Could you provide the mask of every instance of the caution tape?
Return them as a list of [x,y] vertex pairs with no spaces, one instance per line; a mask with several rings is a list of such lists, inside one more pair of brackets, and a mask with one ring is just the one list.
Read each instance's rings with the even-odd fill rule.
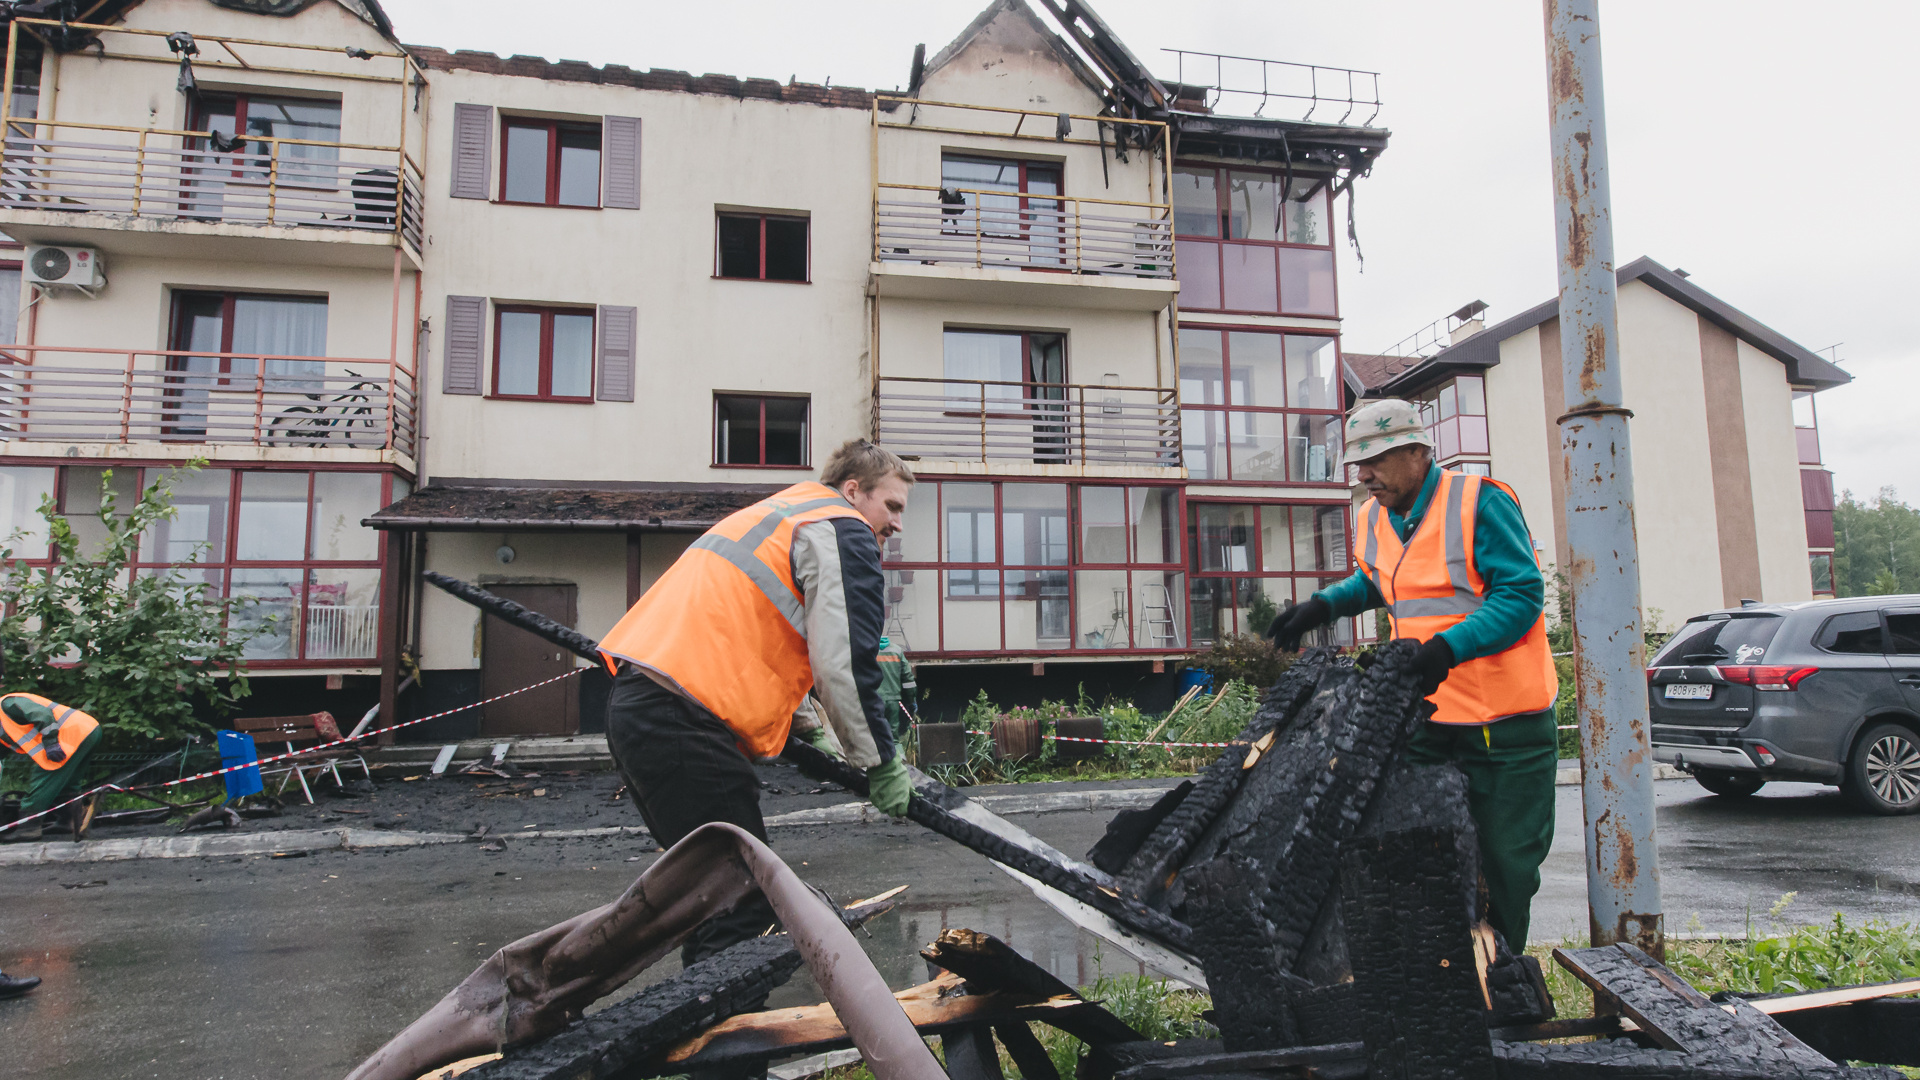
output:
[[[1137,741],[1051,735],[1041,735],[1042,740],[1078,742],[1093,744],[1177,748],[1226,748],[1237,745],[1249,745],[1242,742],[1183,742]],[[965,729],[968,735],[985,735],[990,737],[990,732]]]
[[347,744],[358,743],[382,734],[473,709],[572,677],[588,669],[575,667],[560,675],[472,703],[299,750],[282,753],[156,784],[129,787],[113,784],[104,784],[47,809],[0,826],[1,834],[103,792],[132,792],[169,788],[298,757],[305,757]]

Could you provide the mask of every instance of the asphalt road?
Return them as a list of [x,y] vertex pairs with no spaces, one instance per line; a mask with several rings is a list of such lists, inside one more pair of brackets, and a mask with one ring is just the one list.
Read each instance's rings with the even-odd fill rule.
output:
[[[0,870],[0,967],[47,979],[35,995],[0,1003],[0,1072],[54,1080],[132,1077],[199,1078],[339,1077],[453,986],[500,945],[616,896],[652,856],[627,840],[512,842],[498,855],[468,845],[357,853],[326,852],[295,859],[165,860]],[[1920,919],[1920,820],[1854,816],[1828,788],[1780,784],[1745,802],[1713,798],[1687,780],[1658,784],[1663,879],[1670,928],[1740,932],[1786,892],[1797,891],[1787,922],[1823,921],[1837,909],[1857,918]],[[922,981],[926,969],[915,953],[944,926],[967,926],[1003,937],[1070,982],[1141,969],[1131,959],[1075,930],[979,857],[913,826],[838,826],[777,831],[773,845],[807,877],[846,901],[909,883],[903,908],[873,925],[867,951],[895,987]],[[1558,940],[1585,927],[1578,788],[1562,787],[1558,836],[1535,913],[1536,939]],[[1057,813],[1016,819],[1065,851],[1084,851],[1104,828],[1103,814]],[[776,994],[775,1006],[821,1000],[804,973]],[[645,976],[660,979],[677,968],[668,961]]]

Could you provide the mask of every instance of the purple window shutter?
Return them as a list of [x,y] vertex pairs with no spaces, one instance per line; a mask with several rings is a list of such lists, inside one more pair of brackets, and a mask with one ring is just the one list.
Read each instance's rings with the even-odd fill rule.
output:
[[484,328],[487,303],[483,297],[449,295],[447,301],[443,394],[480,395],[483,391]]
[[637,336],[637,308],[630,306],[602,306],[598,308],[599,342],[598,371],[596,398],[605,401],[632,402],[635,398],[635,344]]
[[451,197],[488,200],[491,195],[491,181],[493,110],[491,106],[463,103],[456,103],[454,117],[454,141],[451,174]]
[[640,205],[640,145],[641,123],[640,118],[608,115],[603,118],[602,177],[602,207],[638,209]]

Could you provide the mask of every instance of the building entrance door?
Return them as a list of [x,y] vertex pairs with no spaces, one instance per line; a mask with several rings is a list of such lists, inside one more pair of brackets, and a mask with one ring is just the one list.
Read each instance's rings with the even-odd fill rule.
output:
[[[490,697],[563,674],[575,665],[572,654],[490,614],[483,616],[481,671],[482,697]],[[570,735],[578,732],[578,679],[570,679],[484,706],[480,734],[484,737],[520,735]],[[577,618],[577,586],[572,584],[488,584],[488,590],[572,628]]]

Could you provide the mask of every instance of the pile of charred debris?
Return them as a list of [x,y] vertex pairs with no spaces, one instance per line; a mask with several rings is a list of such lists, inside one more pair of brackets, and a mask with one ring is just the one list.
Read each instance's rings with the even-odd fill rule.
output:
[[[1400,750],[1428,707],[1416,694],[1410,646],[1393,643],[1359,663],[1327,651],[1307,652],[1268,693],[1255,719],[1214,764],[1148,809],[1120,812],[1084,862],[1061,853],[935,782],[919,777],[910,818],[998,862],[1073,921],[1211,995],[1219,1040],[1152,1041],[992,936],[950,929],[922,952],[939,977],[891,994],[848,930],[888,908],[891,895],[839,908],[805,885],[763,845],[729,826],[707,825],[663,856],[617,901],[509,946],[355,1072],[351,1080],[398,1080],[463,1073],[472,1080],[755,1074],[767,1063],[854,1045],[876,1077],[1002,1077],[996,1042],[1027,1080],[1058,1077],[1031,1024],[1048,1024],[1086,1043],[1077,1072],[1089,1078],[1258,1077],[1750,1078],[1901,1076],[1846,1063],[1920,1064],[1920,1001],[1890,996],[1920,991],[1920,982],[1782,997],[1710,999],[1631,944],[1557,952],[1554,958],[1594,990],[1598,1016],[1558,1020],[1536,961],[1514,953],[1482,920],[1475,835],[1458,770],[1406,765]],[[581,1014],[665,954],[688,930],[757,887],[766,892],[787,929],[728,949],[595,1014]],[[752,1011],[804,961],[830,1000],[813,1008]],[[812,774],[864,791],[862,774],[796,740],[786,755]],[[927,1047],[924,1036],[939,1036],[945,1070]]]

